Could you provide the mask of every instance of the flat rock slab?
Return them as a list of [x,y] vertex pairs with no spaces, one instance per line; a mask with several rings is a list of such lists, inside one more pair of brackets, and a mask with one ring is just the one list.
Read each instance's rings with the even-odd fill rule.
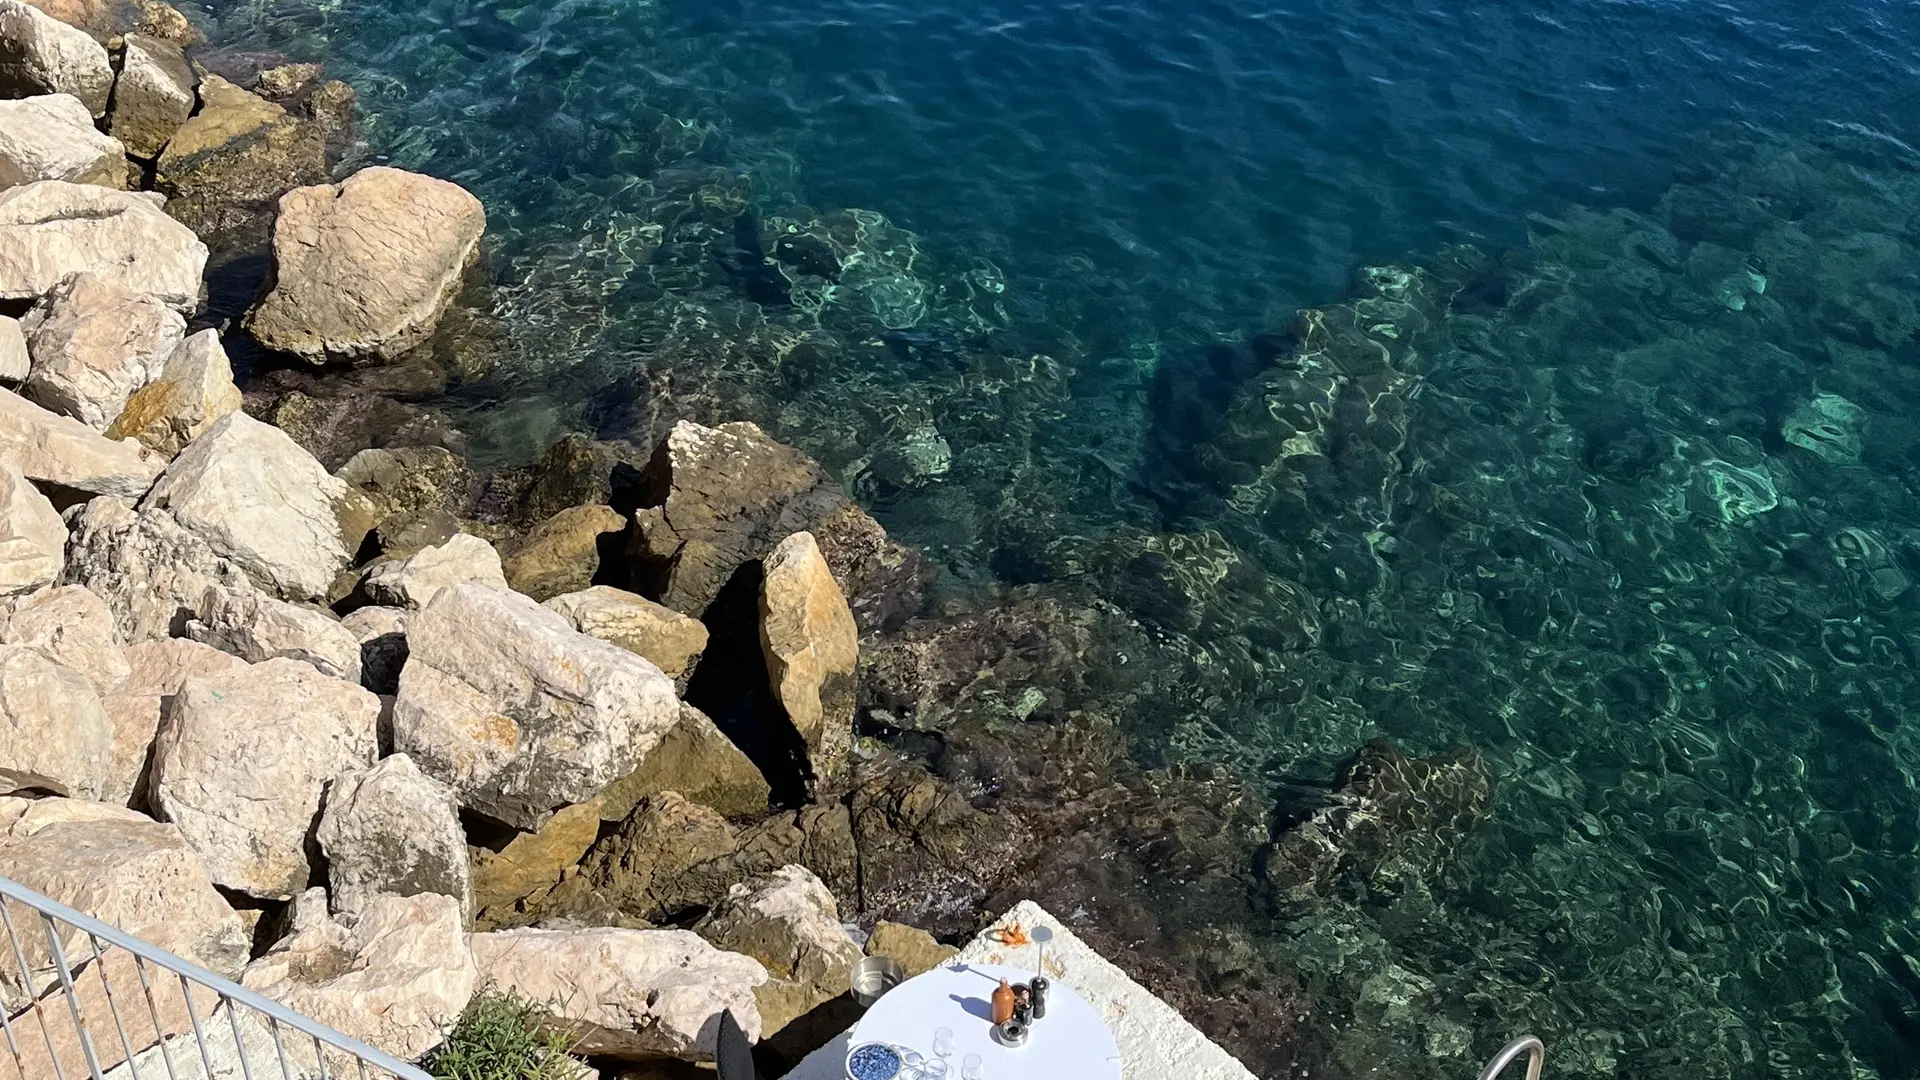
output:
[[316,363],[395,357],[427,340],[452,298],[485,230],[485,212],[478,199],[455,184],[389,167],[371,167],[338,184],[296,189],[282,198],[273,236],[274,272],[272,289],[247,316],[247,324],[262,344]]
[[0,389],[0,458],[30,479],[69,487],[92,494],[137,498],[146,492],[165,465],[165,460],[133,441],[115,441],[75,419],[49,411],[8,390]]
[[[1045,925],[1055,934],[1046,949],[1046,972],[1056,985],[1068,987],[1093,1006],[1117,1038],[1124,1080],[1255,1080],[1254,1073],[1199,1032],[1177,1012],[1078,939],[1060,920],[1030,901],[1023,901],[995,923],[996,928],[1016,923],[1027,929]],[[961,962],[999,964],[1032,970],[1039,959],[1036,946],[1009,947],[998,943],[988,930],[959,951]],[[805,1058],[784,1080],[844,1080],[848,1040],[844,1034]]]
[[0,191],[0,299],[33,300],[45,294],[71,273],[94,272],[133,292],[153,296],[177,310],[191,311],[197,304],[209,249],[186,227],[167,215],[151,196],[50,179]]

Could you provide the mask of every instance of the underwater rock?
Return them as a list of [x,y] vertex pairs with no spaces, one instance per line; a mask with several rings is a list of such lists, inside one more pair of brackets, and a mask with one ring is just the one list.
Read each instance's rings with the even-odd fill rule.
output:
[[1862,451],[1866,411],[1838,394],[1820,393],[1794,410],[1782,424],[1781,436],[1787,443],[1806,449],[1828,463],[1838,465],[1858,464]]
[[[456,184],[388,167],[371,167],[337,185],[302,188],[284,197],[274,228],[274,270],[269,289],[247,316],[246,325],[264,345],[316,364],[391,359],[427,341],[452,299],[469,264],[475,260],[487,217],[479,201]],[[368,282],[379,285],[370,298],[365,288]]]
[[156,162],[155,189],[168,196],[167,212],[203,238],[224,246],[239,246],[241,237],[251,238],[273,218],[275,201],[291,189],[325,180],[326,166],[320,131],[309,121],[289,114],[283,109],[209,72],[199,84],[200,109],[174,133]]
[[1463,748],[1425,759],[1409,759],[1379,739],[1367,745],[1345,766],[1330,793],[1300,810],[1298,818],[1281,817],[1273,841],[1260,857],[1260,868],[1270,900],[1277,913],[1298,914],[1354,889],[1366,894],[1393,894],[1414,879],[1428,880],[1444,872],[1465,840],[1487,814],[1492,801],[1492,776],[1478,753]]

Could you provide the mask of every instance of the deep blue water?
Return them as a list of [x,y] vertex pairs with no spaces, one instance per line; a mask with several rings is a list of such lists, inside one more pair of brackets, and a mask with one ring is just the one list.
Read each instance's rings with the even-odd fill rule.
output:
[[1897,1078],[1920,1069],[1920,472],[1920,2],[1484,2],[1444,4],[1191,2],[588,0],[521,5],[463,0],[216,1],[205,15],[215,40],[322,59],[361,91],[371,154],[466,183],[488,203],[499,366],[451,399],[479,459],[524,460],[565,429],[647,440],[667,418],[755,419],[818,456],[896,532],[941,562],[956,596],[1035,586],[1095,594],[1151,629],[1193,680],[1128,719],[1143,760],[1222,762],[1260,778],[1317,777],[1376,735],[1423,754],[1461,743],[1483,754],[1497,779],[1493,810],[1452,865],[1393,865],[1312,913],[1218,913],[1304,981],[1340,1021],[1318,1075],[1461,1076],[1518,1029],[1547,1037],[1554,1077]]

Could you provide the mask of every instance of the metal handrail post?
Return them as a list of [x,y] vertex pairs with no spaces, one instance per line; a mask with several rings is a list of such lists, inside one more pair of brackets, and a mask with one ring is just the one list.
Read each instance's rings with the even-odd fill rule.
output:
[[1514,1040],[1505,1046],[1480,1073],[1478,1080],[1493,1080],[1524,1052],[1529,1058],[1525,1080],[1540,1080],[1544,1062],[1544,1044],[1536,1036],[1526,1035]]

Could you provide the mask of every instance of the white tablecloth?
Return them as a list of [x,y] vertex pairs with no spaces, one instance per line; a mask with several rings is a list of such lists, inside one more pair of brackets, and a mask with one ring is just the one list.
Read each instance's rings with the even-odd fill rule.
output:
[[852,1033],[851,1045],[880,1042],[912,1049],[932,1059],[935,1029],[946,1027],[953,1030],[955,1049],[949,1060],[951,1080],[961,1080],[961,1065],[967,1054],[981,1055],[983,1080],[1121,1080],[1120,1054],[1114,1036],[1094,1008],[1057,979],[1050,980],[1046,1016],[1034,1023],[1027,1045],[1016,1049],[1000,1046],[991,1038],[990,997],[1003,977],[1012,985],[1031,979],[1032,969],[984,965],[937,968],[905,982],[880,998],[867,1012]]

